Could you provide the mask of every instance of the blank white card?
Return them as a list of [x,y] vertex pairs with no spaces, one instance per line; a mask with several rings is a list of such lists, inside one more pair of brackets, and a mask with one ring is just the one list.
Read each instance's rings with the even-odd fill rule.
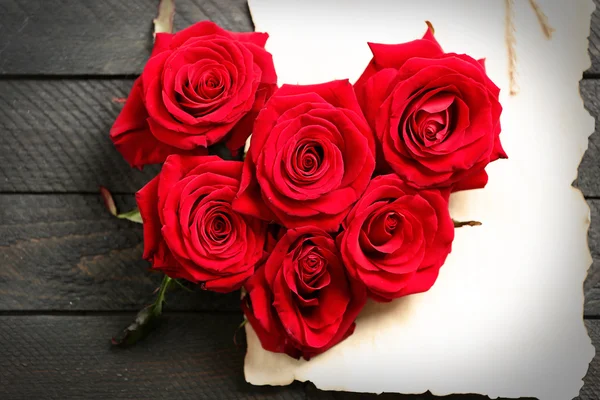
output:
[[520,94],[512,98],[508,94],[508,62],[505,38],[505,0],[364,0],[248,0],[256,30],[270,33],[267,49],[273,54],[280,83],[306,84],[348,78],[354,83],[372,57],[366,42],[399,43],[420,38],[426,30],[425,19],[433,22],[438,40],[445,50],[487,59],[488,74],[502,90],[502,143],[510,159],[498,161],[488,166],[489,184],[485,189],[454,194],[451,199],[451,215],[458,220],[481,220],[484,226],[458,229],[452,252],[431,291],[410,296],[385,305],[369,304],[359,317],[355,333],[345,341],[308,362],[264,351],[250,326],[246,325],[248,348],[245,364],[246,381],[258,385],[287,385],[294,380],[311,381],[320,389],[365,392],[421,393],[429,390],[435,394],[470,393],[507,397],[533,396],[545,400],[577,397],[594,351],[582,320],[584,299],[582,287],[591,259],[587,243],[589,210],[581,193],[571,187],[595,120],[584,110],[578,83],[590,63],[587,52],[592,0],[538,0],[556,33],[548,42],[528,1],[515,1],[515,17]]

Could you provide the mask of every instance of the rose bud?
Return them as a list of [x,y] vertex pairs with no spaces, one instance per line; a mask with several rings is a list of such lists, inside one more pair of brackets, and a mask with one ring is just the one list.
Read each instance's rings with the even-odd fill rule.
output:
[[238,190],[243,163],[236,161],[225,161],[215,156],[188,156],[172,155],[167,158],[160,173],[135,195],[143,221],[144,235],[144,259],[150,261],[153,268],[162,271],[172,278],[183,278],[195,283],[202,283],[205,289],[221,292],[229,292],[240,288],[245,280],[254,273],[255,265],[263,255],[267,224],[255,218],[237,213],[231,207],[231,202]]
[[256,333],[264,349],[274,352],[285,353],[294,358],[302,357],[308,359],[327,350],[352,334],[355,327],[354,321],[367,300],[364,285],[350,277],[343,265],[333,239],[325,231],[309,226],[289,230],[279,241],[267,260],[245,284],[247,294],[242,302],[242,307],[249,322]]
[[337,238],[344,263],[353,276],[365,283],[371,298],[384,302],[404,296],[429,290],[437,278],[439,270],[450,252],[454,234],[454,225],[448,211],[448,191],[442,192],[436,189],[417,191],[404,184],[398,176],[392,174],[377,177],[372,180],[363,196],[352,209],[343,224],[343,231]]
[[487,184],[487,175],[484,169],[491,161],[507,157],[500,143],[500,116],[502,109],[498,99],[500,89],[487,77],[483,60],[477,61],[469,56],[444,52],[434,37],[432,31],[428,30],[423,39],[407,43],[392,45],[369,43],[374,57],[355,85],[356,94],[367,119],[376,133],[379,148],[378,171],[385,172],[393,171],[409,184],[415,188],[450,187],[454,190],[481,188]]
[[269,100],[257,118],[254,128],[249,151],[246,157],[240,190],[234,204],[236,210],[270,221],[275,221],[288,228],[313,225],[328,231],[337,231],[343,219],[367,186],[375,166],[375,144],[371,131],[363,116],[349,81],[333,81],[327,83],[307,86],[283,85]]
[[264,48],[268,35],[264,33],[236,33],[227,31],[208,21],[202,21],[176,34],[157,33],[153,50],[140,78],[136,80],[124,107],[111,129],[110,137],[121,154],[134,167],[163,162],[169,154],[204,154],[206,147],[224,141],[231,151],[242,148],[251,131],[255,117],[265,101],[276,88],[277,79],[271,55]]

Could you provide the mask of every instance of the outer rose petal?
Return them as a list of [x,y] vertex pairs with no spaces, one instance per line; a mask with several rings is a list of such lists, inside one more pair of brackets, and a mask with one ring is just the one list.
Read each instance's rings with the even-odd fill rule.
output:
[[267,52],[264,48],[264,46],[258,46],[254,44],[250,43],[245,46],[253,53],[255,62],[261,70],[261,82],[264,84],[277,85],[277,77],[271,53]]
[[394,68],[399,69],[408,60],[415,57],[424,58],[435,58],[444,54],[443,50],[429,29],[422,39],[400,44],[386,44],[368,43],[373,55],[373,59],[376,65],[380,68]]
[[250,268],[243,273],[209,280],[203,285],[205,289],[220,293],[228,293],[234,290],[241,288],[244,283],[248,278],[254,274],[254,269]]
[[154,44],[150,58],[160,53],[169,49],[172,40],[174,35],[170,33],[157,33],[155,37]]
[[153,269],[159,270],[176,280],[180,278],[195,282],[192,276],[187,273],[183,268],[181,268],[164,241],[161,234],[161,225],[160,218],[158,214],[158,192],[159,176],[157,176],[139,191],[136,194],[136,201],[142,217],[144,233],[144,249],[143,258],[147,260],[151,263]]
[[466,190],[479,189],[483,188],[487,185],[488,179],[488,175],[485,170],[481,170],[481,171],[456,183],[452,188],[454,192]]
[[439,268],[432,267],[427,269],[420,271],[410,280],[408,285],[407,285],[394,295],[395,298],[398,298],[413,294],[422,293],[428,291],[433,285],[437,279],[439,272]]
[[273,212],[268,208],[263,200],[256,176],[256,167],[250,157],[247,154],[244,166],[239,191],[236,197],[232,203],[234,210],[269,222],[276,221],[277,218]]
[[272,294],[268,288],[265,278],[265,274],[264,267],[259,267],[254,275],[245,283],[245,288],[248,293],[242,300],[242,310],[258,337],[264,349],[268,351],[280,353],[285,353],[295,358],[299,358],[301,354],[300,350],[294,348],[289,342],[285,340],[285,334],[280,322],[276,321],[271,310],[271,305],[273,301]]
[[[147,164],[153,164],[162,163],[169,154],[177,153],[182,151],[159,141],[151,134],[146,120],[148,116],[143,100],[142,93],[142,81],[139,77],[134,84],[125,105],[112,127],[110,133],[110,137],[117,149],[128,163],[133,167],[140,168]],[[206,153],[204,149],[196,152],[199,154]]]
[[337,108],[345,108],[354,111],[359,115],[363,115],[359,106],[352,86],[347,79],[343,80],[337,80],[319,84],[307,85],[295,85],[283,84],[277,93],[277,96],[281,96],[304,95],[308,93],[315,93],[328,103]]
[[147,259],[151,258],[158,248],[159,243],[162,239],[160,232],[161,228],[160,218],[158,212],[158,188],[160,175],[154,178],[136,193],[136,201],[143,221],[144,239],[144,249],[143,258]]
[[221,28],[216,24],[210,21],[201,21],[175,34],[171,44],[171,48],[174,49],[185,43],[188,39],[196,37],[213,35],[217,35],[245,42],[249,42],[261,47],[264,47],[268,38],[268,34],[259,32],[240,33],[227,31]]
[[383,103],[393,89],[394,83],[397,79],[397,70],[391,68],[387,68],[376,73],[362,85],[355,87],[357,98],[368,122],[372,129],[375,130],[375,122],[382,103]]

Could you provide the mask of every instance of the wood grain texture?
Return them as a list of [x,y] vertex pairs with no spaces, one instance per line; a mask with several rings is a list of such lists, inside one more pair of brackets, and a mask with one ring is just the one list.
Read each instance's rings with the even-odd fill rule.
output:
[[[156,14],[158,0],[114,0],[92,1],[68,0],[3,0],[0,4],[0,74],[18,75],[71,75],[76,74],[95,75],[100,74],[109,75],[140,74],[152,45],[152,20]],[[245,0],[177,0],[174,26],[176,31],[202,20],[212,20],[227,29],[238,31],[251,31],[253,26]],[[589,50],[592,66],[586,73],[589,77],[600,73],[600,8],[593,13]],[[600,0],[593,0],[599,6]]]
[[[153,399],[163,398],[236,399],[286,399],[333,400],[338,399],[359,400],[431,400],[440,398],[429,394],[409,396],[386,394],[381,396],[318,391],[312,384],[295,383],[288,387],[254,387],[244,382],[243,367],[244,345],[236,347],[231,339],[242,316],[238,314],[195,313],[167,315],[161,326],[144,341],[128,350],[110,348],[108,338],[131,319],[134,315],[66,316],[0,316],[0,398],[15,399],[49,398],[124,399],[136,398]],[[596,400],[600,389],[600,357],[596,356],[592,362],[580,396],[580,400]],[[593,344],[600,347],[600,321],[586,321]],[[488,397],[473,395],[456,395],[443,398],[454,400],[466,399],[483,400]]]
[[590,57],[591,63],[592,64],[589,70],[584,74],[587,76],[593,76],[598,77],[600,74],[600,0],[594,0],[596,8],[592,15],[591,19],[591,23],[589,39],[589,47],[588,49]]
[[108,136],[113,122],[123,106],[114,99],[128,96],[133,80],[16,80],[0,81],[0,154],[2,158],[0,165],[0,192],[97,192],[99,185],[104,185],[114,192],[134,193],[156,174],[158,167],[152,166],[140,171],[132,169],[115,149]]
[[593,260],[593,264],[588,271],[588,275],[584,285],[585,301],[585,315],[589,317],[600,317],[600,200],[588,200],[591,214],[591,226],[588,235],[588,242]]
[[[159,0],[114,0],[92,1],[70,0],[2,0],[0,4],[0,74],[21,75],[133,75],[141,73],[152,46],[152,19],[156,16]],[[245,0],[232,0],[225,2],[214,0],[178,0],[174,24],[175,32],[201,20],[212,20],[224,28],[235,31],[252,31],[253,27]]]
[[182,398],[231,400],[236,399],[272,399],[283,400],[304,399],[303,385],[298,383],[288,387],[254,387],[244,382],[243,371],[244,346],[236,347],[233,341],[233,335],[242,318],[241,314],[192,314],[168,316],[155,332],[131,349],[110,348],[109,339],[114,333],[131,321],[133,314],[101,316],[5,316],[0,318],[0,399],[177,399]]
[[580,91],[586,108],[596,120],[596,127],[595,131],[590,137],[588,143],[588,148],[579,167],[578,177],[574,184],[588,197],[600,197],[600,80],[582,80],[580,83]]
[[[149,264],[142,260],[143,242],[141,225],[129,221],[116,219],[108,214],[99,195],[0,195],[0,310],[137,310],[153,301],[153,291],[159,286],[162,275],[148,270]],[[198,290],[190,294],[180,288],[167,295],[167,310],[239,310],[239,293],[224,295]],[[124,211],[135,207],[134,196],[114,196],[118,207]]]

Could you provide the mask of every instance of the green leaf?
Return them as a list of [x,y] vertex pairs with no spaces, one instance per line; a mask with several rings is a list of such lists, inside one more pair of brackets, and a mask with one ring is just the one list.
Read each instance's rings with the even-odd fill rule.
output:
[[135,209],[128,212],[115,215],[118,217],[117,218],[130,220],[130,221],[142,224],[143,223],[141,215],[139,209]]
[[156,312],[154,305],[151,305],[141,310],[136,316],[135,320],[128,326],[111,339],[112,346],[127,347],[136,343],[147,336],[158,325],[160,314]]
[[104,202],[105,206],[111,215],[115,216],[121,219],[127,219],[134,222],[139,223],[143,223],[139,210],[135,209],[128,212],[122,213],[118,213],[116,205],[112,196],[109,190],[100,185],[99,190]]
[[173,283],[174,282],[181,288],[186,291],[191,293],[195,293],[194,290],[191,289],[187,287],[181,282],[179,280],[173,279]]
[[154,329],[158,326],[162,312],[162,307],[165,301],[165,294],[170,284],[173,280],[169,277],[165,275],[158,291],[157,297],[155,301],[152,305],[146,307],[139,312],[133,322],[111,339],[112,346],[127,347],[132,345],[143,339]]

